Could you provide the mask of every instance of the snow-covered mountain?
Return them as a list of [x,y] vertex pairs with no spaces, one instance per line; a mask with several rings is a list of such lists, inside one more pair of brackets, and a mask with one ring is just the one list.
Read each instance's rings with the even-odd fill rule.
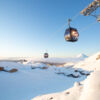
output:
[[76,56],[78,58],[82,58],[83,59],[88,57],[88,56],[82,53]]

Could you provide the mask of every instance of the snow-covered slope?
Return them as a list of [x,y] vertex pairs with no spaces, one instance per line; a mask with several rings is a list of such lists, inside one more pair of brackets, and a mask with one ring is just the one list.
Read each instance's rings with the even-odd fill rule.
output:
[[88,58],[87,58],[83,61],[80,62],[73,67],[74,68],[78,70],[79,70],[80,73],[82,69],[89,71],[92,71],[92,73],[88,76],[86,80],[79,83],[80,82],[76,82],[73,87],[62,92],[51,94],[40,96],[37,97],[32,99],[33,100],[99,100],[100,98],[100,77],[99,79],[100,73],[100,52],[97,53],[93,55]]
[[[39,95],[41,95],[51,93],[62,91],[69,88],[73,86],[74,82],[79,81],[85,80],[86,76],[77,77],[77,72],[75,72],[73,68],[69,67],[70,68],[59,67],[53,66],[49,66],[45,64],[40,63],[36,63],[31,65],[26,64],[26,65],[15,62],[2,62],[1,60],[0,64],[0,67],[4,67],[5,70],[9,70],[13,68],[19,69],[18,70],[18,71],[14,73],[4,72],[6,71],[0,71],[0,100],[30,100],[30,99]],[[72,75],[72,74],[76,75],[77,78],[73,78]]]
[[31,100],[100,100],[100,80],[99,75],[100,77],[100,71],[97,71],[93,73],[82,83],[83,84],[76,82],[73,87],[67,90],[66,90],[63,92],[51,94],[40,96],[37,97]]
[[97,53],[87,58],[83,61],[80,62],[73,67],[76,68],[80,68],[91,71],[92,70],[100,70],[100,57],[99,59],[100,55],[100,52]]

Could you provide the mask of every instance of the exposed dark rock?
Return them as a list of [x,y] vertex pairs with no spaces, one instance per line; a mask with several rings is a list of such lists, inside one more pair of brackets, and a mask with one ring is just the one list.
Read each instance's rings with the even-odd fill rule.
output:
[[66,94],[70,94],[70,92],[66,92]]
[[54,98],[52,97],[48,100],[52,100]]
[[18,71],[19,70],[14,68],[8,71],[9,73],[13,73]]
[[68,77],[79,78],[81,76],[78,75],[71,74],[67,75]]
[[4,67],[0,67],[0,71],[4,71]]

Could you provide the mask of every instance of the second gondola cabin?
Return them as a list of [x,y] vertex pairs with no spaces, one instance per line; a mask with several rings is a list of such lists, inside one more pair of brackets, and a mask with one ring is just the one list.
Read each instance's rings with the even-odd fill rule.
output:
[[48,58],[49,56],[49,54],[48,53],[44,53],[44,58]]

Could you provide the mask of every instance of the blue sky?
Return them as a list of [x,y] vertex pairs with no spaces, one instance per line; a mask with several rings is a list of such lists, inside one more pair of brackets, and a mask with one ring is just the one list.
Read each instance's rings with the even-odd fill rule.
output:
[[[100,45],[99,47],[100,39],[100,23],[96,23],[96,19],[90,16],[86,17],[79,14],[80,11],[93,1],[94,0],[0,0],[0,56],[3,57],[42,57],[43,53],[47,50],[51,58],[52,57],[63,57],[74,56],[80,53],[84,53],[88,55],[90,55],[99,51],[100,51]],[[64,24],[67,24],[67,19],[69,18],[73,18],[73,17],[78,14],[80,15],[74,19],[71,24],[71,25],[79,30],[80,38],[79,36],[79,41],[75,43],[70,43],[65,41],[64,36],[65,29],[69,26],[66,25],[63,29],[59,30]],[[94,23],[96,24],[91,24]]]

